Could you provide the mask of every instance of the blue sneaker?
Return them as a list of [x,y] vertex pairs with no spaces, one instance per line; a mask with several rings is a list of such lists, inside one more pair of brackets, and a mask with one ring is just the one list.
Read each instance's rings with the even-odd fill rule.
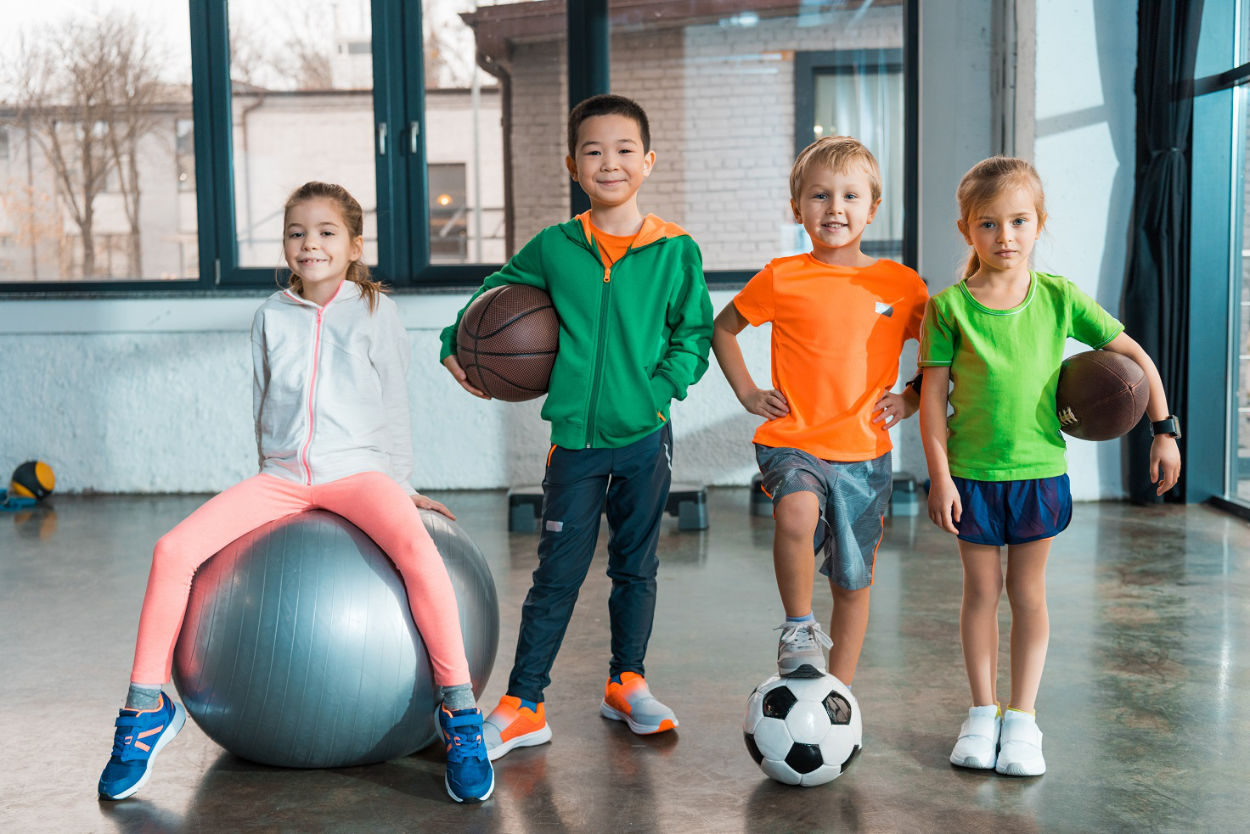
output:
[[483,716],[478,708],[451,711],[441,704],[438,710],[438,720],[447,755],[445,783],[449,795],[457,802],[486,800],[494,790],[494,775],[483,737]]
[[146,782],[151,772],[151,764],[161,750],[179,733],[186,721],[186,710],[161,692],[161,701],[155,709],[143,711],[121,709],[115,723],[116,728],[112,753],[98,784],[99,795],[104,799],[119,800],[131,796]]

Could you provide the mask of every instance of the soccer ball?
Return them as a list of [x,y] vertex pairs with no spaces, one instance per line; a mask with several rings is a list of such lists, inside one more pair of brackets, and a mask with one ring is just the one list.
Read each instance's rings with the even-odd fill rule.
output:
[[792,678],[770,677],[757,687],[748,698],[744,728],[744,740],[753,759],[769,777],[782,783],[807,787],[830,782],[846,770],[858,755],[862,745],[862,724],[858,705],[850,690],[834,676],[826,674],[818,678]]

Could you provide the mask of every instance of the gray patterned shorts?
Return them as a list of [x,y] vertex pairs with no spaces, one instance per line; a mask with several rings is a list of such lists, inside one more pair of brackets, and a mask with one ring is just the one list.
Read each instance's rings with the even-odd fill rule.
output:
[[826,461],[795,448],[771,447],[755,444],[757,460],[762,476],[764,490],[775,503],[787,494],[803,491],[814,493],[820,502],[821,518],[814,537],[814,552],[824,556],[820,571],[840,587],[849,590],[858,590],[872,585],[876,551],[883,537],[884,518],[892,493],[892,462],[890,453],[869,461],[845,462]]

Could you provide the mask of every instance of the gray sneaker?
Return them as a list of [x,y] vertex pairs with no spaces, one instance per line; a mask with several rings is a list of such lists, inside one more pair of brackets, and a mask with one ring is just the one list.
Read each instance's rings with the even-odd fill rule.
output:
[[776,629],[782,632],[778,646],[778,672],[781,677],[808,678],[818,678],[827,673],[827,652],[833,645],[833,641],[822,629],[818,621],[803,623],[784,623]]

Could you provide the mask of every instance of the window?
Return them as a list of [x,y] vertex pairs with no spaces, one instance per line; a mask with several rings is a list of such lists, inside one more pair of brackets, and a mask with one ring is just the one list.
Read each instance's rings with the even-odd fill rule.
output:
[[882,210],[865,239],[867,251],[901,259],[904,149],[902,77],[904,19],[902,2],[766,3],[743,0],[673,4],[643,0],[609,0],[612,28],[611,82],[613,90],[635,98],[648,110],[658,162],[640,200],[649,210],[680,223],[700,244],[708,271],[748,277],[774,257],[810,249],[801,225],[795,222],[790,206],[789,173],[797,152],[818,137],[813,125],[855,136],[869,146],[881,163],[886,193]]
[[168,4],[160,15],[140,14],[129,0],[106,0],[84,16],[55,3],[27,15],[0,71],[0,158],[8,158],[0,188],[0,226],[13,236],[12,256],[0,265],[0,286],[33,285],[33,289],[127,279],[137,281],[193,279],[197,273],[184,271],[179,253],[179,232],[196,225],[195,199],[182,199],[173,169],[175,134],[170,128],[176,119],[192,121],[189,5]]
[[428,168],[429,182],[430,244],[431,258],[446,262],[464,262],[467,258],[467,234],[465,180],[465,164],[430,164]]
[[1191,166],[1191,234],[1188,303],[1189,309],[1186,450],[1186,500],[1209,500],[1250,517],[1250,212],[1250,101],[1250,60],[1250,0],[1209,0],[1203,6],[1195,72]]
[[[572,83],[578,97],[610,88],[639,100],[651,115],[659,164],[645,191],[642,207],[683,225],[702,243],[710,278],[740,282],[770,258],[802,244],[789,213],[788,172],[802,128],[852,100],[859,120],[848,128],[883,143],[890,223],[873,224],[880,252],[896,253],[906,207],[894,195],[901,183],[899,60],[903,44],[903,0],[783,3],[742,0],[591,0],[568,8],[563,0],[274,0],[263,4],[198,0],[141,6],[137,0],[106,0],[97,15],[65,16],[52,4],[39,25],[23,29],[26,67],[53,66],[47,74],[15,71],[0,79],[0,231],[13,239],[0,270],[0,291],[201,289],[272,286],[280,255],[282,205],[293,188],[313,178],[343,183],[365,209],[366,258],[378,276],[396,287],[475,284],[544,226],[567,219],[577,196],[565,171],[565,125]],[[91,44],[161,44],[160,57],[86,111],[72,96],[72,54]],[[64,163],[49,152],[53,139],[74,149]],[[811,113],[802,108],[800,88],[811,93]],[[588,60],[611,74],[586,74]],[[582,30],[579,15],[598,26]]]
[[823,136],[846,135],[859,139],[875,154],[881,171],[883,192],[882,204],[874,221],[866,230],[862,248],[867,253],[899,260],[903,257],[904,182],[904,114],[902,49],[854,49],[840,51],[799,53],[796,57],[796,153],[809,143]]

